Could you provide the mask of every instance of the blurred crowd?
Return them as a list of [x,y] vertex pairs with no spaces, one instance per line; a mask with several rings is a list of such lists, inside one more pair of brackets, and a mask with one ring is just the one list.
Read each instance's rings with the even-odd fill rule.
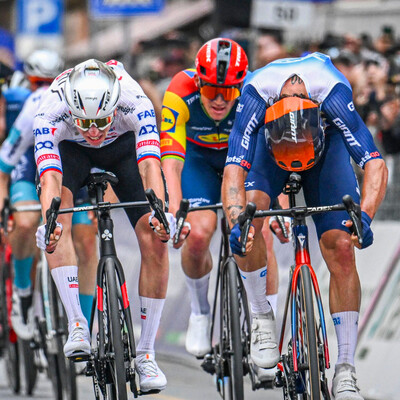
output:
[[[290,47],[285,44],[284,34],[280,31],[255,31],[235,30],[223,32],[220,36],[230,37],[240,43],[247,52],[250,60],[250,66],[253,71],[278,58],[302,56],[315,51],[319,51],[329,55],[339,70],[347,77],[353,88],[355,106],[371,131],[381,151],[387,154],[395,154],[400,152],[400,39],[396,37],[394,28],[384,25],[379,36],[374,39],[367,34],[357,35],[350,34],[338,35],[328,34],[321,40],[317,42],[299,43]],[[194,66],[194,56],[203,41],[196,37],[191,37],[178,31],[174,31],[153,43],[143,43],[136,47],[132,55],[130,68],[132,73],[140,82],[152,99],[159,117],[163,95],[171,78],[182,69]]]

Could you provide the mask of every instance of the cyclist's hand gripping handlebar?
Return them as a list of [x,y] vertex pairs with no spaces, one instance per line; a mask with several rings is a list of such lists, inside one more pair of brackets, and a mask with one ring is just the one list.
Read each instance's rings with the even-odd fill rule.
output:
[[[280,229],[281,229],[283,236],[286,240],[289,236],[289,233],[287,228],[286,227],[285,223],[285,219],[283,216],[279,215],[275,217],[272,217],[270,218],[274,218],[278,224]],[[277,199],[275,200],[272,206],[273,211],[274,210],[281,210],[282,208]],[[275,231],[270,227],[270,228],[275,235]]]
[[47,222],[46,223],[45,242],[46,246],[48,246],[50,242],[50,236],[54,231],[57,225],[57,221],[58,211],[60,207],[61,201],[60,197],[54,197],[51,204],[50,208],[46,211],[46,218]]
[[164,227],[166,231],[166,235],[170,233],[169,223],[168,222],[162,206],[162,201],[158,198],[157,197],[154,192],[153,189],[149,188],[150,189],[146,189],[145,193],[150,205],[154,212],[154,216]]
[[173,241],[174,245],[178,244],[181,233],[184,226],[185,219],[186,219],[190,204],[189,200],[185,199],[181,199],[180,206],[176,214],[176,232]]
[[246,252],[246,247],[248,234],[251,226],[252,221],[254,217],[256,210],[256,206],[253,202],[249,202],[246,207],[245,211],[239,214],[238,221],[241,231],[240,244],[241,242],[241,250],[244,255]]
[[360,205],[354,202],[350,195],[345,195],[342,200],[353,224],[350,228],[351,232],[357,236],[359,244],[362,246],[363,242],[363,232],[361,220],[361,210]]

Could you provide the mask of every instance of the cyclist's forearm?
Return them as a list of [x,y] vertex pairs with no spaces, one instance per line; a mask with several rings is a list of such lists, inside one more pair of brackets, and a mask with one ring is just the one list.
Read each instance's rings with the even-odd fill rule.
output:
[[245,179],[247,174],[245,170],[238,166],[234,165],[225,166],[221,194],[224,211],[227,217],[229,225],[232,227],[237,223],[239,214],[244,210],[246,203],[246,197],[244,185]]
[[165,197],[164,184],[162,178],[160,161],[153,159],[147,159],[139,162],[139,170],[142,180],[143,186],[145,190],[150,188],[153,189],[157,197],[164,203]]
[[50,207],[53,197],[61,197],[62,177],[60,173],[52,171],[46,171],[40,179],[41,191],[40,200],[42,208],[42,213],[43,221],[46,222],[46,212]]
[[361,201],[361,209],[367,213],[372,218],[373,218],[385,195],[386,188],[387,184],[388,172],[385,162],[381,159],[371,160],[365,165]]
[[169,197],[169,211],[174,215],[175,215],[180,206],[180,202],[182,198],[181,179],[181,175],[183,168],[184,163],[182,161],[174,159],[167,159],[162,160],[162,166],[167,184]]

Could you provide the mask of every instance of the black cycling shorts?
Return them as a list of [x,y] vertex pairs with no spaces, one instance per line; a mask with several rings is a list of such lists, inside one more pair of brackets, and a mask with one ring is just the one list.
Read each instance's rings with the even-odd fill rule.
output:
[[[122,135],[110,144],[99,148],[95,148],[85,147],[73,142],[67,141],[60,142],[59,147],[63,169],[63,185],[72,191],[75,198],[80,189],[84,184],[89,175],[92,168],[97,168],[114,173],[117,177],[119,181],[117,185],[113,187],[116,195],[121,202],[142,201],[147,201],[137,163],[135,140],[135,135],[131,131]],[[151,211],[148,206],[124,209],[134,229],[137,222],[142,216]]]

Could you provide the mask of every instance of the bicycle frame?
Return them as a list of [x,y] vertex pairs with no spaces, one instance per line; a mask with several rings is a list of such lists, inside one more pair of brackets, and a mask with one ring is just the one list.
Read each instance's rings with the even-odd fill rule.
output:
[[[297,324],[296,313],[296,305],[295,305],[298,286],[299,271],[303,265],[306,265],[309,269],[312,280],[313,288],[317,303],[321,325],[322,337],[324,347],[325,363],[325,368],[330,369],[329,352],[326,327],[322,302],[318,281],[314,270],[311,265],[308,242],[308,228],[305,222],[305,217],[294,218],[292,225],[293,238],[295,249],[295,266],[291,273],[291,278],[286,299],[285,308],[279,345],[279,351],[282,353],[287,313],[289,300],[291,299],[291,333],[293,346],[292,351],[294,371],[298,373],[297,350],[295,345],[296,341]],[[296,204],[290,204],[290,207],[294,207]]]

